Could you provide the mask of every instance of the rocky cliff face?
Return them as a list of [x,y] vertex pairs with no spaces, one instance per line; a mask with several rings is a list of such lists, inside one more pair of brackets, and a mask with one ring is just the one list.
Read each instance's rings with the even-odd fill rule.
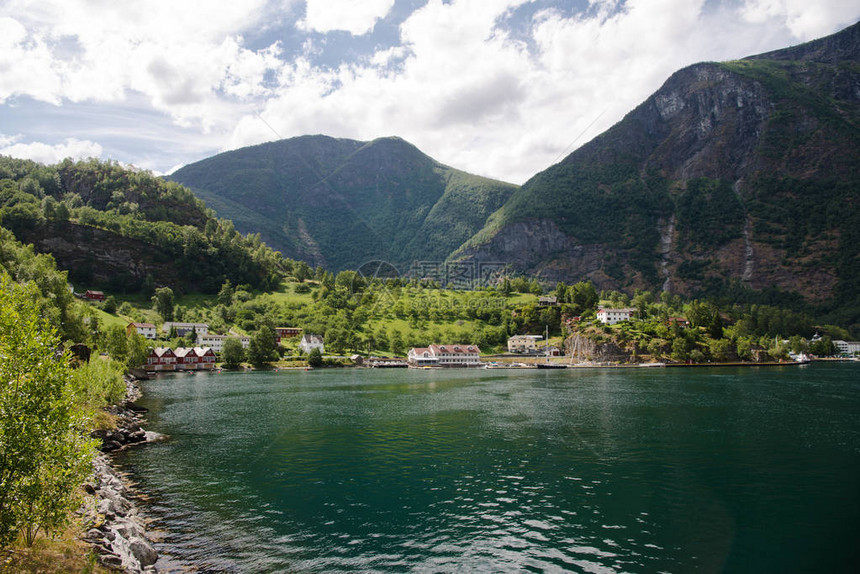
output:
[[598,287],[631,290],[637,288],[664,289],[689,295],[724,290],[731,285],[760,289],[775,287],[815,301],[860,293],[860,274],[853,263],[859,256],[855,228],[860,227],[858,199],[860,154],[860,23],[836,35],[800,46],[735,62],[698,64],[676,72],[661,88],[616,125],[557,164],[531,179],[491,217],[487,226],[454,254],[455,259],[504,261],[521,270],[540,273],[547,281],[592,279]]
[[166,284],[188,290],[200,287],[188,282],[187,275],[172,262],[171,258],[162,252],[155,246],[104,230],[68,222],[51,222],[33,229],[22,231],[20,239],[26,243],[32,243],[38,252],[50,253],[56,261],[58,268],[69,271],[69,279],[75,286],[100,285],[108,286],[112,291],[121,292],[136,290],[149,274]]

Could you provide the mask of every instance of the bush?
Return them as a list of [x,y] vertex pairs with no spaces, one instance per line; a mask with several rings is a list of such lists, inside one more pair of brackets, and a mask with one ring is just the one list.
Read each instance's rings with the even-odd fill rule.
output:
[[307,361],[309,366],[313,368],[317,368],[323,366],[323,358],[321,352],[316,347],[309,352]]
[[125,397],[126,387],[123,377],[125,370],[124,365],[118,361],[97,356],[93,356],[90,361],[72,372],[71,381],[71,388],[77,404],[93,409],[117,403]]
[[95,442],[84,438],[85,420],[74,407],[70,390],[72,375],[69,354],[55,355],[60,342],[55,331],[41,315],[36,286],[15,284],[4,274],[0,283],[0,379],[4,384],[0,385],[0,478],[0,549],[13,540],[22,531],[26,542],[31,545],[40,530],[54,531],[66,525],[73,509],[79,505],[77,489],[91,470]]

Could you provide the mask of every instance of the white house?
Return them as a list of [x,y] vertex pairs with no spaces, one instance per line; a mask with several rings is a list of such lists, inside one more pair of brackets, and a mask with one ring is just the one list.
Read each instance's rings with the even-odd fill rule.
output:
[[860,341],[852,341],[834,340],[833,343],[837,349],[840,354],[847,355],[860,355]]
[[318,335],[307,334],[302,337],[299,347],[301,351],[307,354],[312,350],[316,348],[320,353],[324,353],[324,344],[323,337]]
[[214,352],[219,353],[223,350],[224,342],[228,336],[208,333],[197,333],[196,343],[198,346],[211,348]]
[[154,340],[157,334],[155,325],[148,323],[143,323],[133,322],[128,325],[126,330],[128,336],[135,332],[150,340]]
[[612,325],[624,321],[629,321],[637,310],[634,308],[611,309],[599,308],[597,312],[597,319],[604,324]]
[[206,333],[204,334],[198,333],[196,343],[199,347],[208,347],[217,353],[221,353],[226,340],[232,338],[238,339],[241,343],[243,348],[247,349],[250,343],[250,337],[244,336],[226,335],[222,335]]
[[411,348],[407,356],[407,360],[410,365],[415,366],[465,367],[477,367],[482,365],[480,358],[480,349],[475,345],[439,345],[433,344],[426,348]]
[[515,353],[523,353],[536,352],[537,348],[536,341],[542,339],[543,337],[539,335],[516,335],[509,338],[507,344],[508,352]]

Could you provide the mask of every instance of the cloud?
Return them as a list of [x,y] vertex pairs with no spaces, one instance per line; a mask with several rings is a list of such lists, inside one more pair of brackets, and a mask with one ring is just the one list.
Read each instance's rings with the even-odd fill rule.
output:
[[830,33],[833,29],[834,22],[846,26],[855,22],[858,15],[858,6],[855,0],[838,0],[826,2],[808,2],[804,0],[750,0],[741,8],[741,15],[747,22],[763,25],[785,25],[798,40],[807,41]]
[[31,160],[47,164],[54,164],[66,158],[79,159],[84,159],[92,157],[100,157],[103,151],[102,146],[95,142],[87,140],[79,140],[75,138],[68,138],[62,143],[52,145],[39,142],[27,143],[13,143],[20,137],[18,136],[12,138],[0,135],[0,155],[4,155]]
[[234,116],[224,108],[247,99],[264,95],[268,92],[266,77],[282,67],[277,42],[254,51],[244,46],[242,33],[262,26],[273,12],[284,10],[284,4],[255,0],[240,3],[225,1],[220,2],[155,0],[145,3],[94,3],[83,0],[11,0],[0,6],[0,81],[0,103],[13,96],[22,95],[52,103],[91,101],[119,102],[133,92],[146,95],[155,108],[171,115],[181,125],[197,125],[205,131]]
[[[0,107],[12,115],[11,105],[27,105],[27,98],[66,107],[101,104],[115,112],[125,105],[167,118],[177,127],[146,152],[143,140],[131,133],[124,159],[159,171],[196,160],[215,149],[229,149],[279,138],[318,133],[365,140],[388,135],[401,136],[444,163],[479,174],[521,182],[612,125],[659,87],[675,70],[698,61],[735,59],[828,34],[860,17],[860,5],[842,0],[591,0],[581,11],[547,0],[429,0],[409,14],[408,4],[387,0],[360,2],[308,0],[304,12],[298,0],[203,1],[152,0],[145,3],[94,3],[90,0],[7,0],[0,4]],[[81,122],[68,122],[68,131],[50,133],[111,145],[98,131],[106,127],[95,114],[88,129],[80,130]],[[137,129],[164,131],[162,122],[148,121]],[[27,132],[18,122],[8,131]],[[131,148],[144,159],[127,158]],[[30,139],[43,140],[48,136],[27,134]],[[124,130],[134,122],[118,122]]]
[[18,20],[8,17],[0,17],[0,104],[16,94],[25,93],[36,99],[57,104],[61,99],[60,91],[62,83],[53,55],[41,36],[30,36],[25,28]]
[[363,0],[359,3],[352,0],[307,0],[306,18],[299,24],[303,29],[324,33],[337,30],[344,31],[356,36],[364,35],[372,30],[377,21],[385,17],[394,5],[395,0]]

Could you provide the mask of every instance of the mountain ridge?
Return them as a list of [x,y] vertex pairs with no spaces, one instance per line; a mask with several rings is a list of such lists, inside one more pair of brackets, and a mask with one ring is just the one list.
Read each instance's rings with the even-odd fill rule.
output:
[[260,232],[264,240],[287,255],[336,270],[355,268],[372,259],[386,260],[407,270],[412,261],[423,259],[442,260],[483,225],[487,215],[499,207],[515,188],[512,184],[474,176],[441,164],[401,138],[390,137],[364,142],[318,135],[287,139],[224,153],[177,170],[170,178],[189,187],[219,214],[232,219],[238,230]]
[[[614,126],[551,167],[530,179],[489,219],[487,225],[452,255],[458,261],[513,260],[523,272],[535,273],[550,281],[588,278],[604,289],[668,288],[688,295],[719,292],[733,282],[759,290],[775,287],[817,301],[839,296],[857,297],[857,274],[850,262],[858,253],[848,244],[857,220],[857,173],[860,144],[860,70],[857,63],[859,24],[833,36],[779,51],[732,62],[694,64],[673,74],[659,89]],[[839,256],[830,257],[835,240]],[[821,211],[821,220],[806,220]],[[801,212],[790,212],[793,205],[801,206]]]

